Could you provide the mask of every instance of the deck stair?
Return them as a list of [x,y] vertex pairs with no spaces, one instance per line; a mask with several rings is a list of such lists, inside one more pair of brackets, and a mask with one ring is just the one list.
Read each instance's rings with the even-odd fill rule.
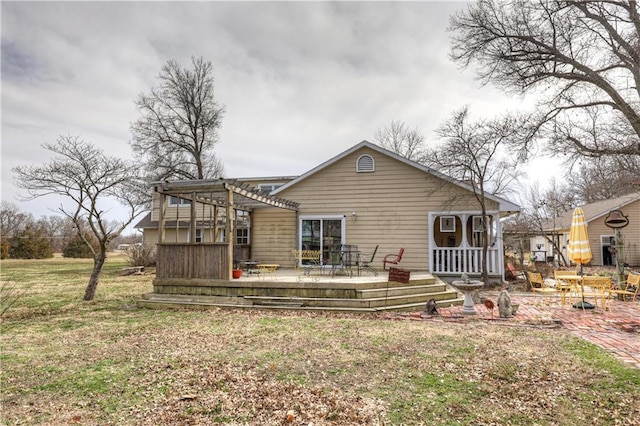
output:
[[331,311],[352,312],[415,311],[423,310],[427,301],[433,298],[441,307],[462,304],[463,299],[459,293],[445,282],[430,274],[423,273],[411,278],[408,283],[390,282],[384,277],[360,280],[340,277],[315,281],[311,280],[302,282],[280,278],[273,280],[230,281],[216,280],[154,280],[154,292],[146,294],[137,302],[140,306],[155,308],[175,307],[204,309],[218,307]]

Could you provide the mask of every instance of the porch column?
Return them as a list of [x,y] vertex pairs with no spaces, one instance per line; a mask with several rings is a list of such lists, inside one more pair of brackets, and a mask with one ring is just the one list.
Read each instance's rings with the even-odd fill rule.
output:
[[504,241],[503,234],[499,213],[493,215],[494,221],[496,225],[496,238],[495,242],[498,248],[498,266],[501,278],[503,282],[506,282],[504,263]]
[[462,242],[461,247],[463,251],[462,260],[462,270],[466,272],[466,271],[470,271],[473,264],[473,260],[470,256],[469,249],[471,246],[467,237],[467,223],[469,220],[470,215],[464,213],[460,213],[460,220],[462,223]]

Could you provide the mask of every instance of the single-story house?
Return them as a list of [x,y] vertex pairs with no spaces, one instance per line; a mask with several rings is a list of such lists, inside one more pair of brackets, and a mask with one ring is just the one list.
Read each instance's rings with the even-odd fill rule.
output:
[[[623,262],[633,267],[640,266],[640,191],[612,199],[595,202],[581,206],[587,222],[589,239],[593,257],[590,265],[597,266],[616,265],[616,253],[615,229],[606,226],[605,221],[610,212],[619,209],[628,220],[628,225],[618,230],[624,242],[623,249]],[[567,248],[573,211],[569,211],[560,217],[550,220],[545,228],[546,234],[558,239],[564,258],[567,258]],[[538,260],[544,260],[544,258],[557,257],[550,242],[542,234],[531,238],[531,250]]]
[[[339,244],[357,245],[360,250],[370,253],[378,247],[372,266],[382,270],[383,255],[405,251],[399,267],[410,270],[425,271],[438,275],[458,276],[464,272],[472,276],[480,275],[482,268],[481,258],[484,226],[488,227],[490,237],[487,259],[489,275],[499,279],[504,277],[504,261],[501,232],[501,219],[520,211],[520,207],[502,198],[490,195],[486,196],[489,224],[483,223],[479,204],[471,186],[394,153],[367,141],[363,141],[299,176],[164,182],[153,183],[154,198],[153,209],[136,227],[144,230],[144,243],[161,246],[218,244],[229,241],[228,235],[233,235],[233,248],[227,243],[222,260],[218,259],[218,267],[223,267],[222,277],[230,276],[229,264],[240,259],[251,259],[291,268],[299,261],[292,256],[292,250],[319,250],[322,266],[329,267],[332,247]],[[181,256],[197,252],[180,250]],[[171,252],[166,259],[175,257],[179,252]]]

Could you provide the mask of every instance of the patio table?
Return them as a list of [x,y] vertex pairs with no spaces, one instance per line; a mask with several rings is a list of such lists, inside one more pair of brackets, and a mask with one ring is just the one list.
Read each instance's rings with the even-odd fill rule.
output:
[[257,267],[260,262],[259,261],[245,260],[241,260],[240,263],[242,265],[242,269],[246,270],[248,274],[258,274],[259,272],[258,268]]
[[332,248],[331,258],[332,260],[331,276],[334,276],[338,268],[344,272],[348,271],[349,277],[353,277],[353,266],[356,266],[358,277],[360,274],[359,261],[360,252],[356,245],[345,244]]
[[[564,280],[577,282],[580,287],[581,299],[581,305],[582,309],[591,309],[594,307],[590,304],[586,307],[584,299],[585,297],[584,286],[584,278],[599,278],[598,276],[584,275],[562,275],[557,279],[561,281]],[[595,297],[594,295],[594,299],[598,299]],[[574,303],[574,307],[576,307],[575,305]]]

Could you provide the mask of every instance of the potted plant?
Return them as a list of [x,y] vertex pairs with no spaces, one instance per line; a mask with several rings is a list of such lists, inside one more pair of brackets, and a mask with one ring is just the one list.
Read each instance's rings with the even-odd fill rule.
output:
[[242,270],[240,269],[233,269],[232,272],[232,278],[234,279],[238,279],[240,278],[242,274]]

